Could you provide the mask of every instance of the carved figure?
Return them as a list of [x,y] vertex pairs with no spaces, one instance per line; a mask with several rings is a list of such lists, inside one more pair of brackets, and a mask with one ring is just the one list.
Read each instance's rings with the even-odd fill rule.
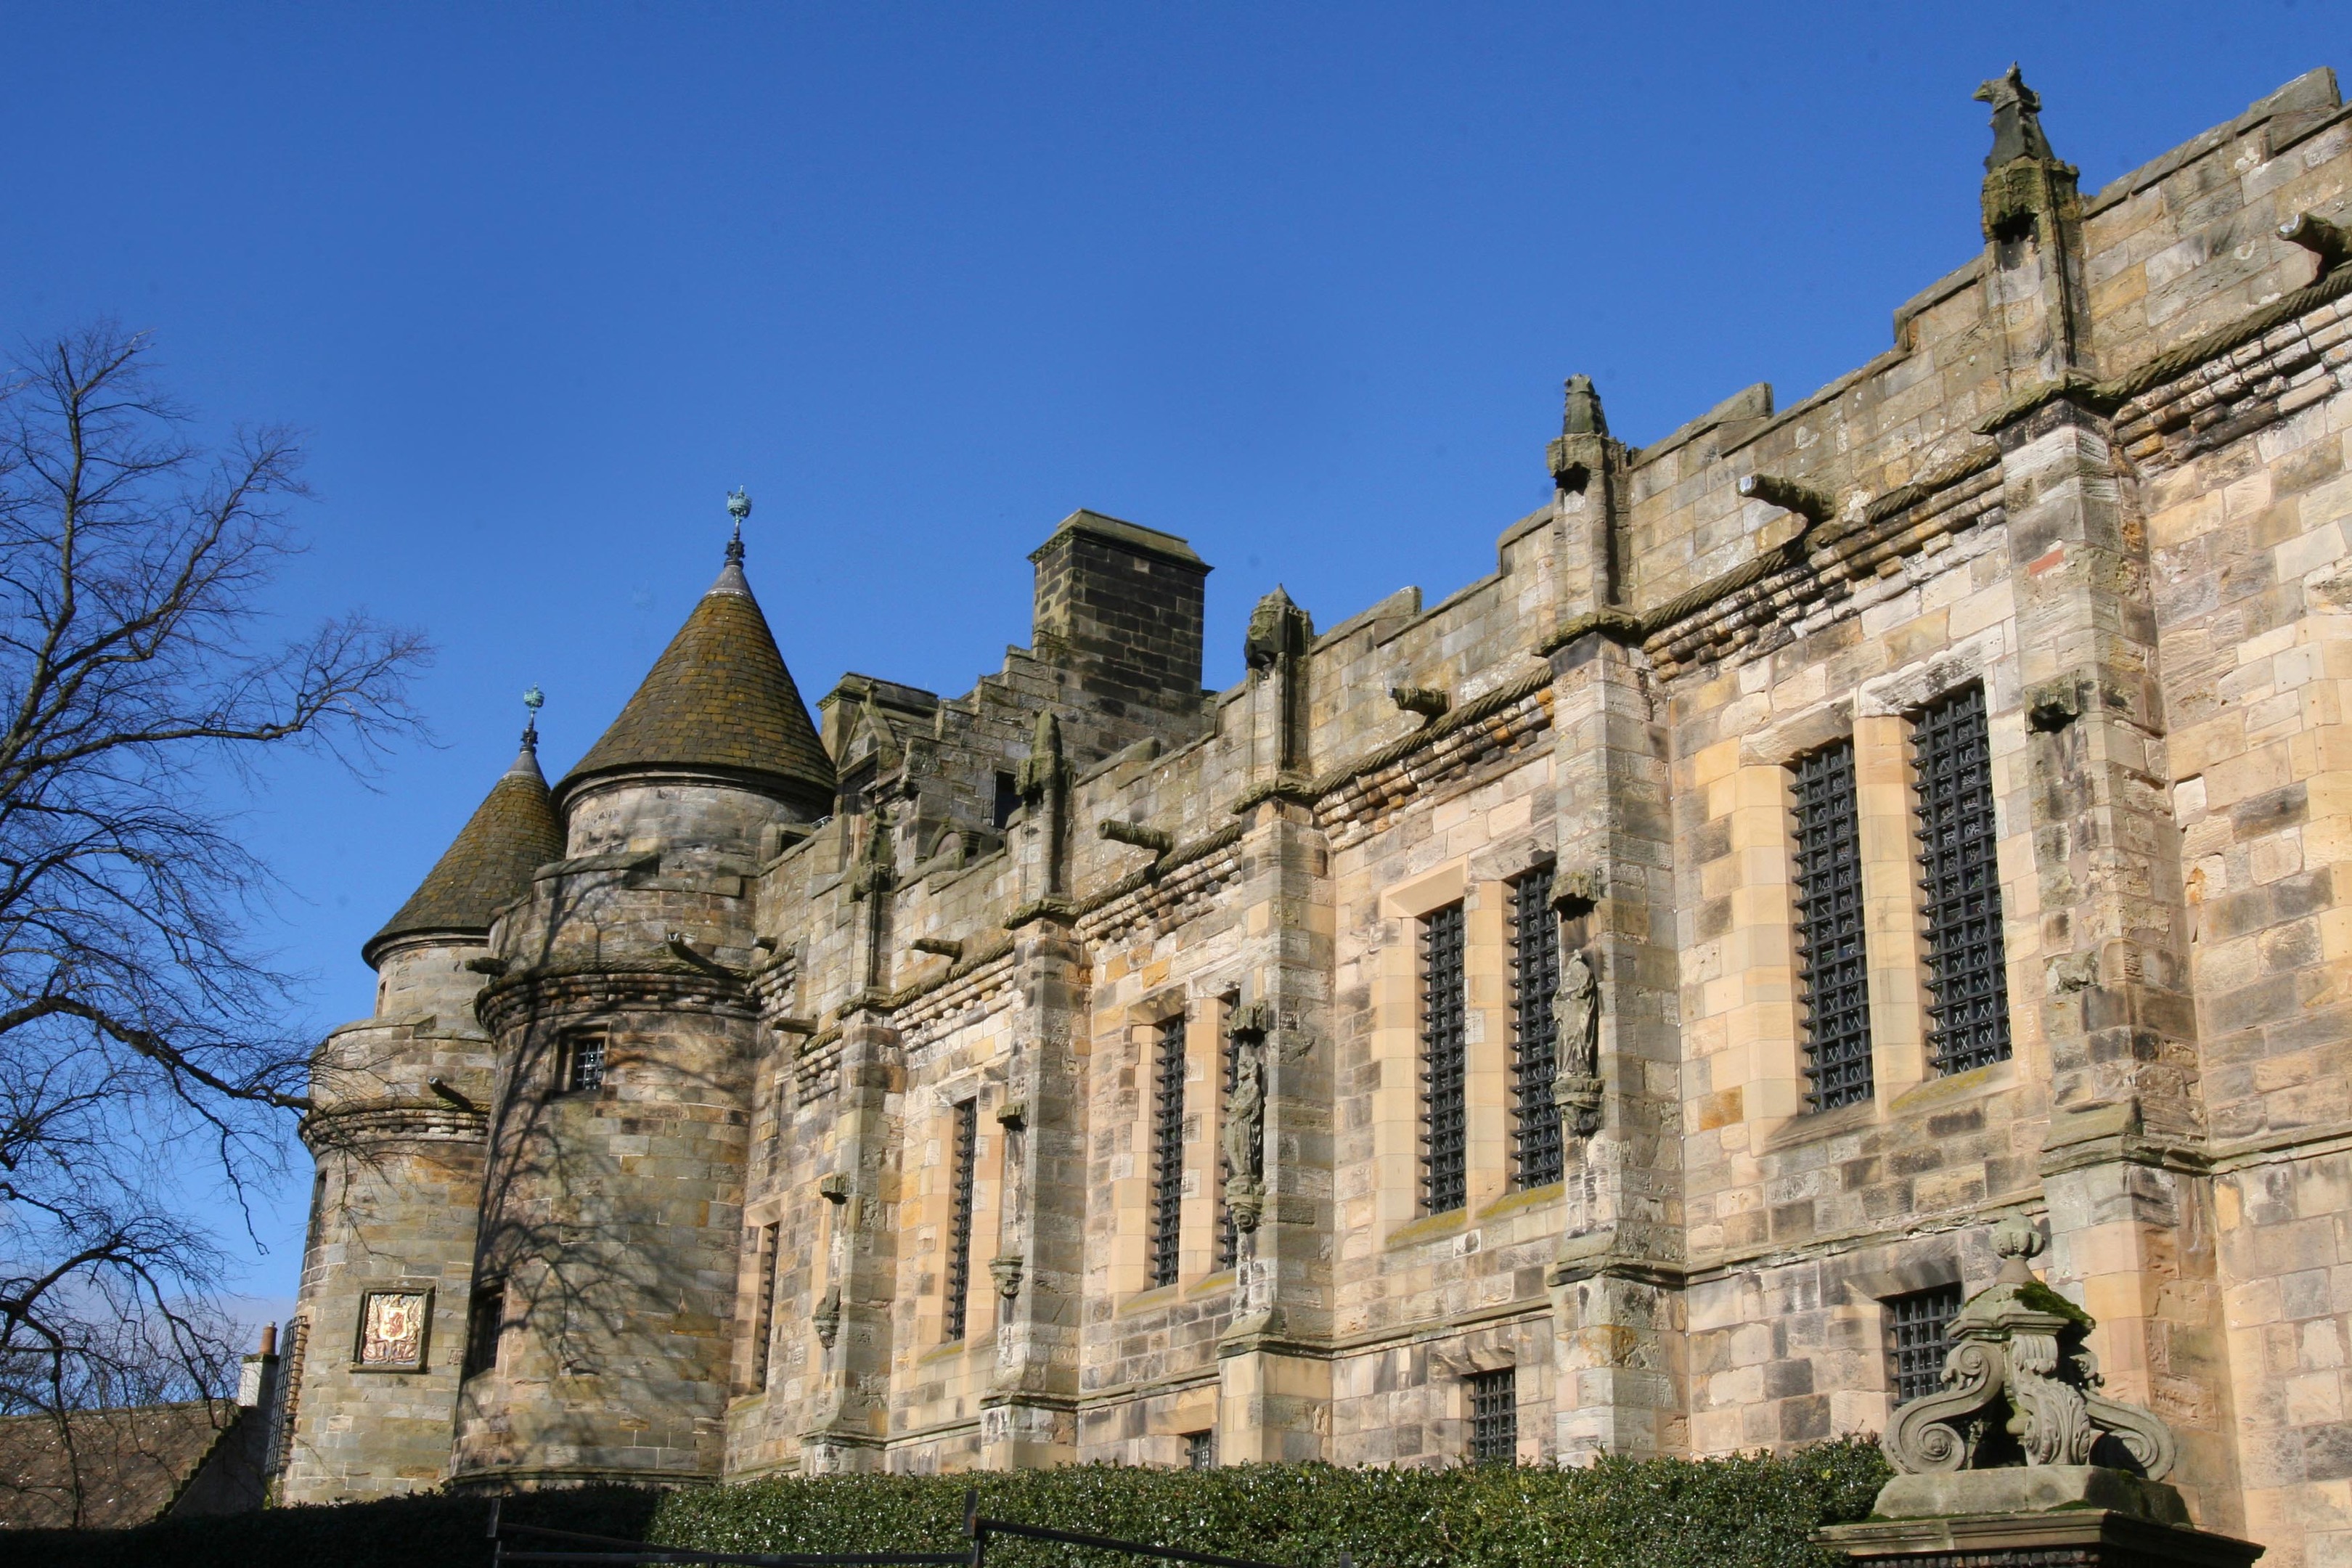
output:
[[1556,1052],[1561,1071],[1579,1077],[1594,1077],[1598,1074],[1599,999],[1595,974],[1581,949],[1570,949],[1563,966],[1555,1014]]
[[1265,1094],[1262,1079],[1263,1037],[1236,1034],[1234,1082],[1228,1097],[1223,1142],[1230,1182],[1234,1185],[1255,1182],[1263,1173],[1263,1126]]
[[2023,83],[2019,64],[2013,63],[2002,78],[1983,81],[1973,94],[1975,100],[1991,104],[1994,147],[1984,162],[1988,172],[2019,160],[2054,160],[2055,155],[2038,121],[2039,96]]
[[822,1345],[829,1351],[836,1341],[842,1315],[841,1293],[836,1284],[826,1290],[812,1315],[814,1327]]
[[1996,1228],[1995,1247],[2005,1262],[1994,1284],[1969,1300],[1952,1321],[1942,1387],[1898,1408],[1881,1447],[1896,1470],[1910,1473],[2023,1466],[2106,1464],[2160,1480],[2174,1464],[2177,1446],[2169,1430],[2152,1412],[2102,1396],[2095,1359],[2084,1342],[2095,1321],[2033,1276],[2027,1260],[2045,1245],[2038,1230],[2014,1219]]

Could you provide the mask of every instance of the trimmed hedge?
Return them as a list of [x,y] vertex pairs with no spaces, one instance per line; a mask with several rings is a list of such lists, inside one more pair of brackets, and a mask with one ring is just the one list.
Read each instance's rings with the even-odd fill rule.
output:
[[[1839,1561],[1810,1541],[1816,1527],[1865,1518],[1889,1470],[1874,1445],[1848,1439],[1783,1455],[1702,1461],[1605,1459],[1588,1468],[1344,1469],[1328,1466],[1245,1465],[1200,1472],[1093,1466],[1010,1473],[793,1478],[663,1493],[607,1487],[509,1499],[509,1519],[681,1546],[730,1552],[961,1551],[965,1490],[976,1487],[986,1516],[1311,1568],[1336,1568],[1343,1550],[1361,1568],[1829,1568]],[[387,1568],[409,1564],[487,1565],[486,1500],[436,1494],[375,1503],[279,1510],[227,1519],[171,1521],[121,1533],[9,1532],[15,1561],[128,1568]],[[990,1568],[1148,1568],[1150,1560],[997,1536],[986,1553]]]
[[[1343,1550],[1362,1568],[1829,1568],[1842,1560],[1811,1542],[1815,1527],[1865,1518],[1889,1471],[1875,1444],[1846,1439],[1786,1455],[1703,1461],[1604,1459],[1589,1468],[1469,1467],[1438,1470],[1248,1465],[1197,1472],[1094,1466],[977,1475],[783,1479],[677,1493],[664,1500],[650,1536],[666,1543],[719,1551],[822,1552],[958,1551],[966,1489],[977,1487],[983,1515],[1308,1568],[1336,1568]],[[1095,1551],[997,1536],[986,1552],[990,1568],[1138,1568],[1149,1560],[1113,1558]]]

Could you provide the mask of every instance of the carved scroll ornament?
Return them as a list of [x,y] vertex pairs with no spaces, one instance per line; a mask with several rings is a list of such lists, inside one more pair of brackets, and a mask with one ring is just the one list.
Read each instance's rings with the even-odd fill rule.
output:
[[1996,1283],[1969,1300],[1951,1323],[1942,1387],[1898,1408],[1882,1446],[1895,1470],[1909,1474],[2021,1466],[2105,1464],[2161,1480],[2177,1457],[2173,1434],[2152,1412],[2101,1395],[2095,1358],[2084,1342],[2095,1321],[2034,1277],[2027,1261],[2045,1245],[2034,1227],[2012,1219],[1995,1230],[1995,1247],[2005,1261]]

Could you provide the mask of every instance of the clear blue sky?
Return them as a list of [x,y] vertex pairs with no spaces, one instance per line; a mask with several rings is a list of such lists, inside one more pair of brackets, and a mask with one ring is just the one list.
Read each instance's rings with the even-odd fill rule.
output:
[[[1081,504],[1186,535],[1212,563],[1210,684],[1234,680],[1247,606],[1278,579],[1326,626],[1409,582],[1439,595],[1491,569],[1494,535],[1549,496],[1543,453],[1569,372],[1596,376],[1615,433],[1641,444],[1758,379],[1790,401],[1887,346],[1894,307],[1973,253],[1987,114],[1970,90],[2021,58],[2054,144],[2095,189],[2315,65],[2352,66],[2344,5],[173,5],[0,4],[1,328],[33,337],[106,313],[157,332],[171,379],[210,417],[302,426],[319,499],[300,518],[313,542],[281,600],[298,616],[355,604],[430,633],[441,656],[418,693],[441,744],[395,755],[376,795],[317,767],[285,768],[248,819],[289,889],[271,941],[314,984],[320,1028],[367,1009],[358,944],[404,898],[511,755],[524,686],[542,684],[549,771],[568,767],[609,720],[718,567],[730,486],[752,490],[751,576],[811,703],[846,668],[959,694],[1028,632],[1028,549]],[[250,1274],[257,1296],[291,1297],[305,1184],[292,1179]]]

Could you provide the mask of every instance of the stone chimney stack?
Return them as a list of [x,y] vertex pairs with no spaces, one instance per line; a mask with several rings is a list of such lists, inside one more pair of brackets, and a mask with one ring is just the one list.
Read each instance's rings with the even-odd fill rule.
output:
[[1111,717],[1146,718],[1154,713],[1198,714],[1202,700],[1205,577],[1210,569],[1179,537],[1083,510],[1070,514],[1030,557],[1035,567],[1034,646],[1040,659],[1072,672],[1080,694],[1092,699]]

